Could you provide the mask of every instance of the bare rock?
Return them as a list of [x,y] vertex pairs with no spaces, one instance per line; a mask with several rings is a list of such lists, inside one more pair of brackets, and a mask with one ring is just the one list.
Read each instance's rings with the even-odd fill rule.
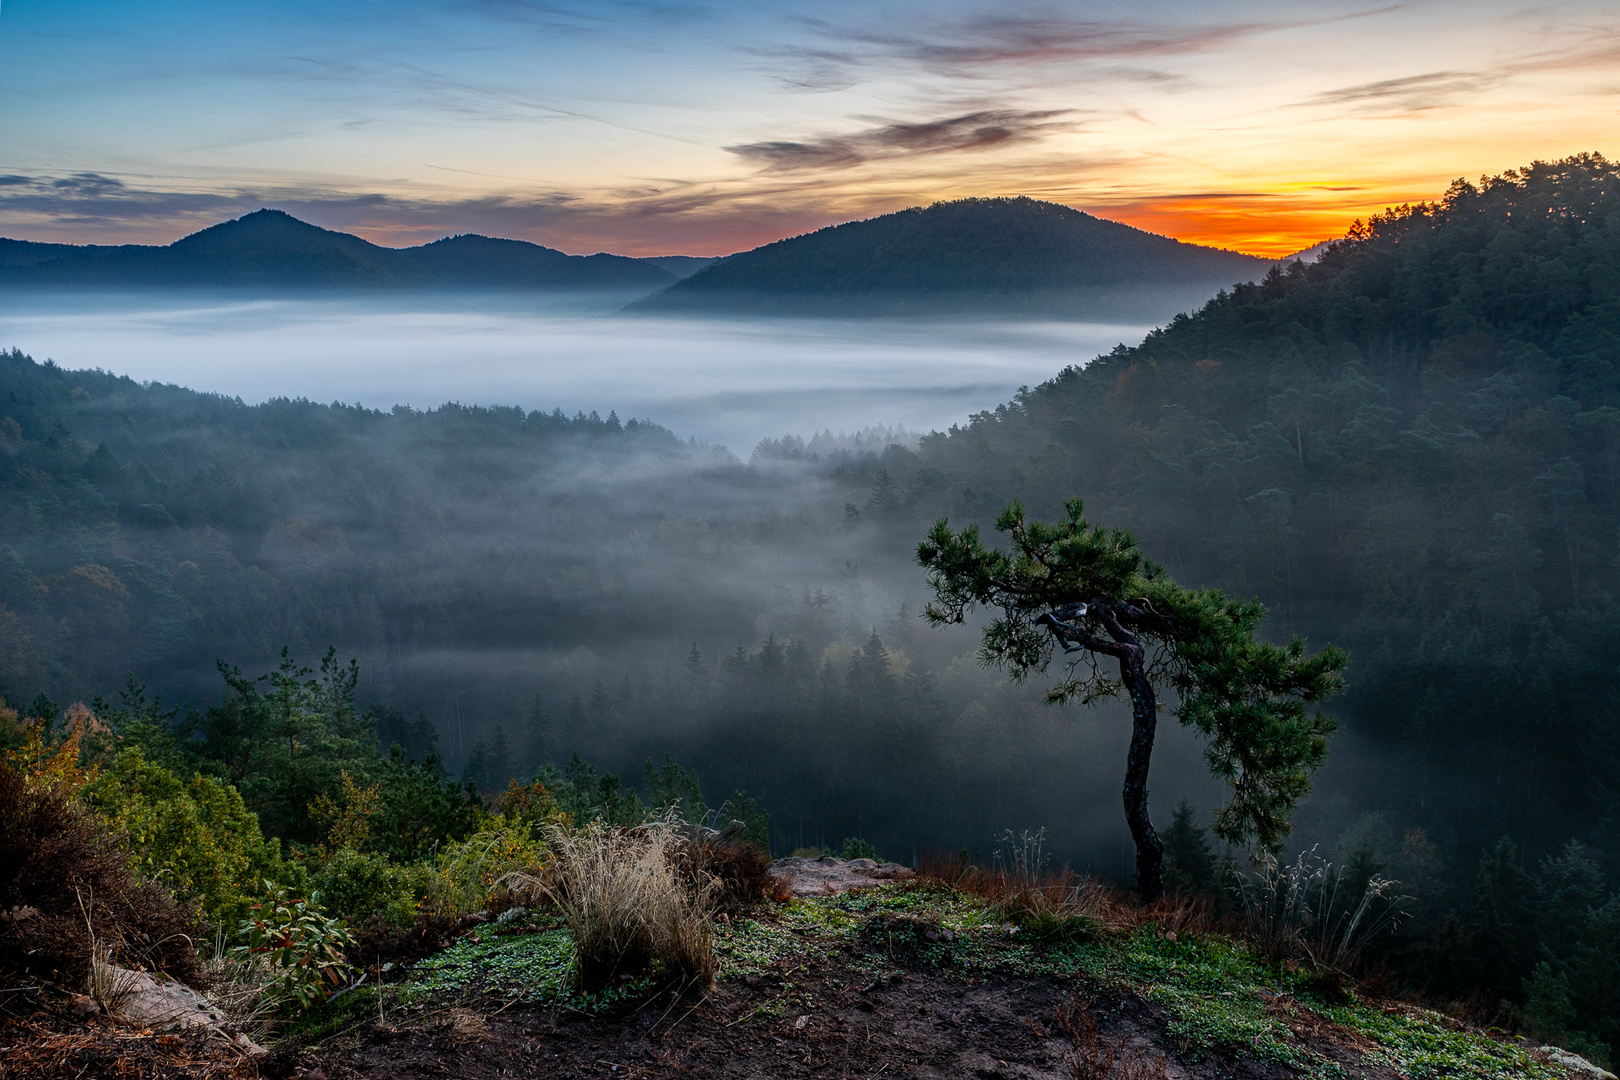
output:
[[865,858],[846,861],[830,856],[815,858],[791,857],[780,859],[772,864],[772,873],[791,896],[835,895],[853,889],[873,887],[887,881],[912,877],[915,871],[895,863],[880,864]]
[[251,1056],[258,1056],[267,1052],[244,1035],[231,1031],[226,1016],[198,993],[177,982],[159,979],[148,973],[109,965],[105,976],[112,990],[106,1003],[110,1015],[127,1024],[160,1032],[199,1027],[207,1028],[217,1032]]
[[1574,1053],[1554,1046],[1543,1046],[1538,1049],[1552,1062],[1561,1066],[1574,1074],[1587,1077],[1591,1080],[1616,1080],[1615,1075]]

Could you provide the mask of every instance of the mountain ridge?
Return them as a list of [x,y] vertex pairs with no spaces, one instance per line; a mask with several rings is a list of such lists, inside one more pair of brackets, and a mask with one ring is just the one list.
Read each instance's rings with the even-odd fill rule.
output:
[[1153,234],[1061,205],[1020,197],[958,199],[826,227],[725,257],[574,255],[527,241],[464,233],[405,248],[385,247],[352,234],[323,228],[276,209],[263,209],[198,230],[167,245],[77,245],[0,239],[0,287],[423,289],[492,289],[619,292],[636,297],[624,310],[632,313],[893,316],[936,314],[1086,317],[1155,323],[1196,307],[1237,281],[1257,279],[1275,261]]
[[828,227],[732,255],[631,306],[630,311],[788,314],[1022,313],[1066,315],[1164,308],[1165,304],[1200,305],[1221,288],[1260,276],[1275,260],[1186,243],[1056,204],[1019,196],[942,202]]
[[409,248],[387,248],[351,234],[321,228],[279,210],[263,209],[197,231],[166,245],[79,246],[0,239],[0,284],[115,287],[224,286],[407,288],[655,289],[674,282],[678,275],[653,262],[604,253],[579,257],[526,241],[461,234]]

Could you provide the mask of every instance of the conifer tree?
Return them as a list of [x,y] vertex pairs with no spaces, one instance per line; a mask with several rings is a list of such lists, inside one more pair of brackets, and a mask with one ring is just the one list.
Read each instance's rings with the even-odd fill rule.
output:
[[[1139,551],[1130,532],[1088,525],[1080,499],[1070,499],[1060,524],[1027,523],[1021,503],[1013,502],[995,522],[1009,540],[1010,552],[986,547],[975,524],[954,533],[945,519],[938,520],[917,551],[936,596],[924,613],[933,625],[961,623],[969,610],[980,605],[1001,611],[984,630],[981,657],[1020,679],[1046,671],[1058,649],[1067,657],[1065,676],[1048,690],[1048,701],[1092,703],[1124,694],[1131,701],[1133,724],[1123,794],[1126,817],[1136,848],[1137,885],[1144,901],[1162,896],[1163,845],[1149,817],[1147,783],[1158,713],[1158,688],[1170,689],[1178,698],[1177,717],[1205,736],[1208,765],[1229,785],[1230,799],[1214,818],[1213,833],[1228,843],[1276,848],[1289,830],[1292,808],[1309,790],[1311,773],[1325,761],[1327,736],[1336,728],[1333,719],[1306,707],[1339,691],[1347,653],[1331,645],[1310,657],[1298,636],[1285,646],[1260,641],[1255,636],[1267,612],[1257,600],[1232,600],[1217,590],[1184,589]],[[1110,658],[1118,663],[1117,679],[1099,663]]]

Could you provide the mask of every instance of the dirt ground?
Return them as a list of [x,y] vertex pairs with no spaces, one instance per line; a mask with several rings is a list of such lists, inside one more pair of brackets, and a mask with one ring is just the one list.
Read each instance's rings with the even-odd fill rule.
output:
[[[598,1017],[530,1008],[468,1005],[385,1017],[302,1055],[267,1063],[268,1075],[343,1078],[357,1077],[556,1078],[681,1078],[874,1077],[1105,1080],[1281,1078],[1295,1075],[1282,1065],[1212,1056],[1194,1064],[1178,1062],[1157,1010],[1137,1000],[1088,995],[1084,986],[1049,979],[961,982],[920,971],[862,985],[845,982],[849,971],[829,962],[780,976],[726,981],[699,1002],[649,1004],[622,1016]],[[1364,1047],[1326,1027],[1308,1040],[1344,1065],[1347,1076],[1394,1080],[1395,1072],[1359,1065]]]

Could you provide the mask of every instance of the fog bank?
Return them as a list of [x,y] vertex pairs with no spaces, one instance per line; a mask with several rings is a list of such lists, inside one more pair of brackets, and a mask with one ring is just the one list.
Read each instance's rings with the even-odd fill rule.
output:
[[123,296],[16,294],[0,298],[0,343],[70,368],[99,367],[136,378],[233,395],[252,403],[282,396],[387,408],[399,403],[425,409],[449,401],[608,413],[652,419],[685,437],[726,446],[743,458],[762,437],[899,424],[915,430],[943,429],[1072,364],[1142,337],[1145,327],[1069,322],[628,318],[609,315],[615,296],[568,297],[435,295],[405,298],[245,300],[217,294]]

